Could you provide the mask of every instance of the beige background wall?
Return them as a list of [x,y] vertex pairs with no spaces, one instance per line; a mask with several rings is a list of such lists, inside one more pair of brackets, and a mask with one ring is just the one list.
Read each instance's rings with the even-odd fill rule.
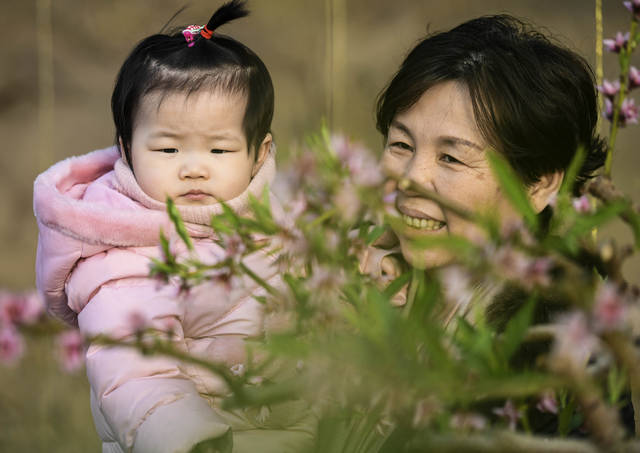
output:
[[[323,117],[330,116],[332,125],[379,151],[381,141],[374,127],[374,100],[413,43],[427,31],[444,30],[478,15],[508,12],[547,28],[550,33],[594,62],[594,2],[590,0],[388,0],[254,0],[249,3],[254,14],[222,29],[253,48],[264,60],[272,74],[276,90],[275,133],[281,157],[319,127]],[[116,71],[136,41],[158,30],[184,3],[166,0],[52,0],[52,35],[54,98],[53,109],[42,112],[52,120],[53,132],[49,135],[38,121],[38,33],[47,30],[36,27],[37,7],[43,0],[19,1],[1,0],[0,9],[0,193],[4,194],[0,209],[0,286],[16,290],[33,287],[35,250],[37,233],[31,206],[33,180],[38,173],[60,159],[110,145],[113,139],[109,102]],[[0,412],[0,451],[38,451],[41,444],[51,451],[82,451],[97,446],[88,413],[87,389],[82,377],[74,381],[60,376],[46,354],[37,350],[21,368],[8,372],[0,369],[0,407],[10,407]],[[621,132],[619,153],[614,164],[614,179],[622,189],[640,201],[638,125]],[[619,0],[603,0],[605,37],[628,25],[628,14]],[[205,23],[218,3],[194,0],[174,24]],[[614,56],[605,55],[605,74],[614,78],[617,63]],[[627,267],[627,277],[638,283],[640,264],[638,260]],[[628,239],[625,228],[618,225],[604,233]],[[330,11],[334,10],[334,35],[328,35]],[[334,89],[333,107],[329,107],[328,94]],[[338,66],[329,72],[329,61]]]

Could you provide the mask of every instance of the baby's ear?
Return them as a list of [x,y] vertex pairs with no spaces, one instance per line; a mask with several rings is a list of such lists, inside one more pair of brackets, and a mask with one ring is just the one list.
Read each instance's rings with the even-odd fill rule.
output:
[[268,155],[270,151],[272,145],[273,139],[271,133],[267,133],[265,137],[261,143],[256,150],[257,155],[254,163],[251,176],[254,177],[258,172],[262,166]]
[[122,159],[127,166],[129,166],[126,155],[124,151],[124,149],[123,142],[121,137],[118,137],[119,148],[121,156]]
[[564,171],[558,171],[551,173],[542,176],[539,181],[533,184],[529,189],[529,195],[531,203],[536,212],[540,212],[548,205],[550,201],[558,192],[562,183],[564,176]]

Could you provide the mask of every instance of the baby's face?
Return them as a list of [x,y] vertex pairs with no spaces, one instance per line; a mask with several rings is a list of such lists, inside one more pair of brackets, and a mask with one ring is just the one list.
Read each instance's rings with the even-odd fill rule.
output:
[[169,195],[178,205],[205,205],[230,200],[244,191],[266,156],[270,142],[259,147],[259,159],[255,161],[253,152],[249,153],[247,141],[242,127],[246,104],[245,96],[219,92],[201,91],[189,95],[178,93],[164,95],[153,93],[143,98],[135,118],[131,146],[131,163],[137,182],[145,193],[156,200],[164,202]]

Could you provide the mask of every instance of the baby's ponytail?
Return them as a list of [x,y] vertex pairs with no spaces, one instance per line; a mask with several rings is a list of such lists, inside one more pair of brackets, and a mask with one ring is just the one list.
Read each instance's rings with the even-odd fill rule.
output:
[[236,19],[248,16],[249,12],[246,6],[246,0],[231,0],[216,10],[208,22],[201,31],[201,35],[206,39],[210,39],[214,31],[219,27]]

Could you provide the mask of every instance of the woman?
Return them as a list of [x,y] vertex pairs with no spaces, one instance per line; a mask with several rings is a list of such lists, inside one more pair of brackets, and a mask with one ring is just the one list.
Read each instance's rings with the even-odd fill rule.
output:
[[[525,183],[531,204],[543,221],[549,219],[550,205],[562,182],[563,176],[579,147],[586,148],[587,156],[577,178],[576,190],[605,161],[604,142],[597,134],[597,96],[593,74],[585,60],[575,53],[557,44],[513,17],[502,15],[477,18],[462,24],[449,31],[428,36],[411,51],[392,80],[379,97],[377,108],[377,126],[386,141],[382,163],[386,170],[471,210],[494,209],[505,223],[516,217],[491,170],[487,158],[487,150],[492,149],[503,155]],[[478,233],[474,225],[403,185],[398,190],[396,206],[404,221],[404,226],[395,228],[403,257],[414,267],[429,268],[441,266],[452,258],[443,249],[426,249],[415,246],[415,239],[450,234],[472,237]]]

